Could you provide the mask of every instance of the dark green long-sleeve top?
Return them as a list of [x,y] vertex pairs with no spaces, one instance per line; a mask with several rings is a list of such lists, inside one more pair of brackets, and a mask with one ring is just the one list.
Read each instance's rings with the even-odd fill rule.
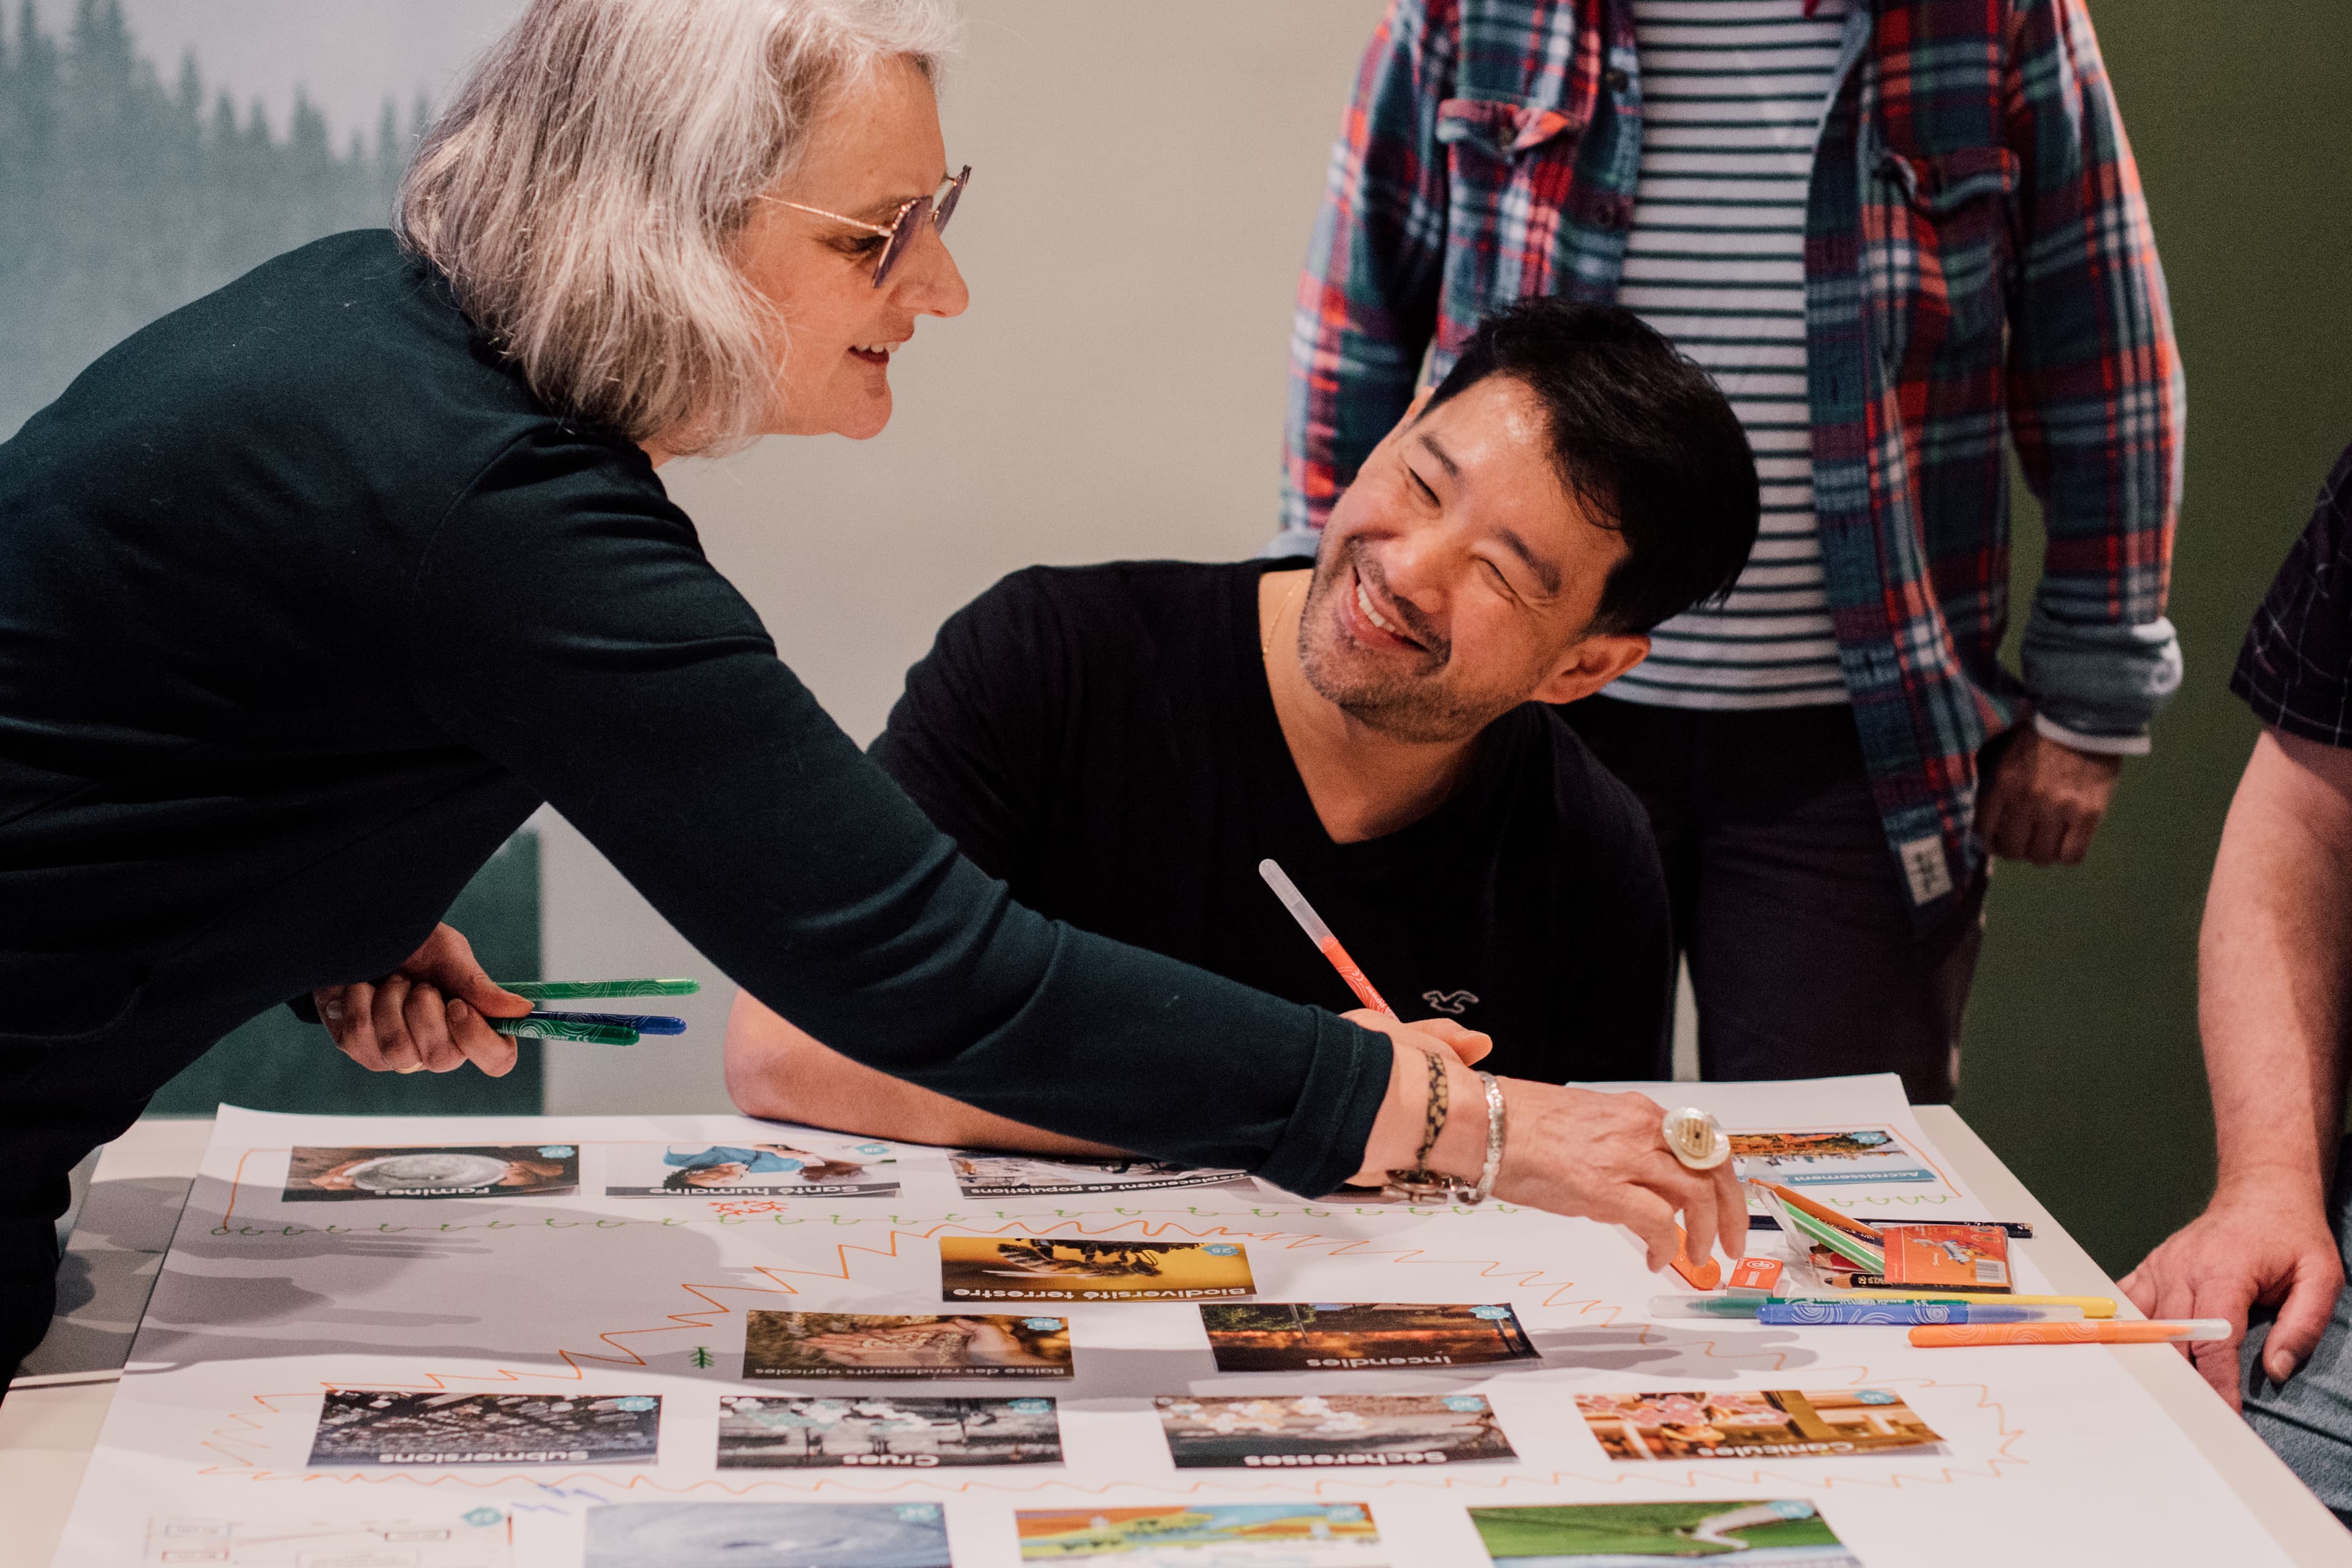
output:
[[1247,1167],[1297,1192],[1326,1191],[1354,1170],[1386,1084],[1389,1050],[1347,1022],[1035,916],[971,865],[845,738],[792,673],[633,443],[558,419],[485,344],[433,270],[372,230],[300,248],[139,332],[102,358],[0,450],[0,1143],[51,1167],[76,1127],[102,1136],[220,1033],[290,994],[386,972],[417,945],[473,870],[541,800],[551,802],[701,951],[761,999],[854,1058],[995,1112],[1171,1159]]

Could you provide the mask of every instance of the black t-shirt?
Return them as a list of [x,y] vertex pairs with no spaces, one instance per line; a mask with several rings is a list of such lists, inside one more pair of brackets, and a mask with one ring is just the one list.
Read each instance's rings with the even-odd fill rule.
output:
[[2352,448],[2339,458],[2321,492],[2313,517],[2283,564],[2246,637],[2230,685],[2266,725],[2336,747],[2352,746]]
[[1552,709],[1528,703],[1488,728],[1471,773],[1434,813],[1370,842],[1335,844],[1322,827],[1282,736],[1262,664],[1257,602],[1260,574],[1299,563],[1148,563],[1026,570],[1006,578],[948,621],[870,752],[979,867],[1006,880],[1018,900],[1085,929],[1178,957],[1292,1000],[1342,1010],[1359,1004],[1257,874],[1262,858],[1280,862],[1401,1016],[1447,1015],[1495,1037],[1494,1070],[1548,1081],[1659,1076],[1671,998],[1668,904],[1659,859],[1642,808]]

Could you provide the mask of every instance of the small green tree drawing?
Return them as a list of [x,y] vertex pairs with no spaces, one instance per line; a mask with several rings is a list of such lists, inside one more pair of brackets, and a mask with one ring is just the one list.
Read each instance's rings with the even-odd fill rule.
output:
[[714,1366],[714,1357],[707,1347],[697,1346],[692,1352],[690,1359],[692,1365],[698,1369],[707,1369]]

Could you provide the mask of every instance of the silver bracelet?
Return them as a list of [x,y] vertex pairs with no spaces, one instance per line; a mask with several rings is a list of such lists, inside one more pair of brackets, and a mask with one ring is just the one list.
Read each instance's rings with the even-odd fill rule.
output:
[[1491,1196],[1501,1162],[1506,1131],[1506,1110],[1504,1096],[1498,1079],[1490,1072],[1480,1070],[1477,1075],[1484,1086],[1489,1116],[1485,1158],[1477,1185],[1466,1195],[1465,1202],[1474,1205],[1483,1203]]

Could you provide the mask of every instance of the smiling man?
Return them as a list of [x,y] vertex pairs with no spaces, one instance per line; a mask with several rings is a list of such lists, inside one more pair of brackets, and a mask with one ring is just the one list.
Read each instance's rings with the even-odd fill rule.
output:
[[[1492,1071],[1544,1081],[1660,1077],[1672,995],[1667,894],[1644,812],[1552,708],[1597,691],[1645,657],[1650,626],[1728,587],[1758,532],[1757,470],[1735,414],[1705,374],[1626,310],[1528,300],[1485,321],[1447,378],[1407,412],[1335,507],[1315,563],[1132,563],[1015,573],[949,620],[871,752],[970,858],[1034,908],[1296,1000],[1345,1009],[1353,998],[1257,875],[1261,858],[1278,860],[1402,1014],[1446,1015],[1493,1037]],[[1071,1153],[1093,1147],[981,1112],[838,1057],[744,994],[728,1032],[729,1086],[745,1111],[879,1135]]]

